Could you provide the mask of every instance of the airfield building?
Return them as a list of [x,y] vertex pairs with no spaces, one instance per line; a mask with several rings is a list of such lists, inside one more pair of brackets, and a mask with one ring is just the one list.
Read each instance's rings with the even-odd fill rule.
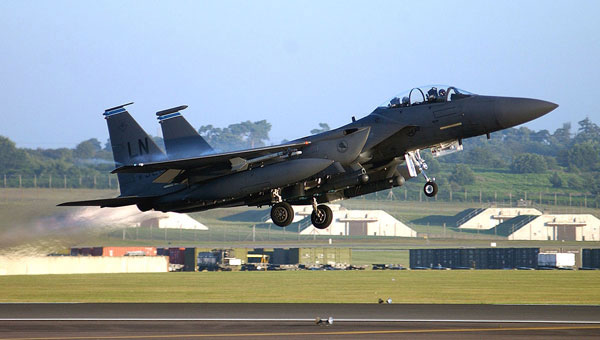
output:
[[324,229],[315,228],[310,221],[310,215],[313,209],[309,206],[303,206],[295,207],[297,216],[304,216],[300,223],[302,229],[300,234],[305,235],[337,235],[360,236],[384,236],[407,237],[417,237],[417,232],[382,210],[348,210],[339,206],[332,206],[333,214],[333,220],[330,226]]
[[186,214],[182,214],[178,213],[170,212],[163,214],[159,217],[153,217],[145,220],[140,223],[139,226],[148,228],[150,227],[154,228],[167,229],[176,229],[199,230],[208,230],[208,227],[194,219]]
[[490,207],[488,208],[484,208],[474,209],[468,214],[458,221],[457,226],[461,229],[467,229],[488,230],[513,218],[524,215],[542,215],[542,212],[533,208],[498,208]]
[[536,240],[581,241],[600,241],[600,219],[590,214],[550,214],[537,216],[527,215],[508,221],[497,227],[496,234],[506,236],[510,240]]

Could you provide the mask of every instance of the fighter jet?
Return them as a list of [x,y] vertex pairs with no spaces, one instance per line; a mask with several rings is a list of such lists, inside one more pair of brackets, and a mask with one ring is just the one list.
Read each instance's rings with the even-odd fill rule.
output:
[[331,224],[333,215],[326,203],[358,196],[403,185],[405,181],[422,175],[425,180],[423,189],[426,196],[433,197],[439,192],[435,179],[426,175],[427,165],[420,153],[426,150],[436,157],[463,150],[462,141],[466,138],[485,135],[533,120],[555,109],[558,105],[550,102],[534,99],[478,95],[450,86],[438,85],[414,88],[394,97],[364,117],[336,129],[278,145],[231,152],[216,152],[181,115],[184,106],[157,112],[165,140],[166,155],[135,121],[125,108],[130,103],[105,110],[104,115],[107,122],[118,178],[121,196],[114,198],[63,203],[59,206],[89,206],[112,207],[135,205],[142,211],[154,209],[158,211],[193,212],[222,207],[247,206],[270,206],[272,221],[281,228],[291,224],[294,216],[292,205],[312,205],[311,221],[315,227],[325,229]]

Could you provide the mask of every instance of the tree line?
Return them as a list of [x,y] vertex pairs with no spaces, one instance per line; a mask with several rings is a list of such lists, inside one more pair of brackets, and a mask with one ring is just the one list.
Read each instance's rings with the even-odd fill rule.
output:
[[[465,151],[434,159],[427,153],[425,153],[432,174],[445,169],[449,169],[450,174],[443,179],[456,186],[457,191],[462,186],[473,184],[477,181],[476,171],[482,168],[520,173],[534,173],[548,178],[548,185],[557,188],[568,188],[584,190],[596,195],[600,192],[600,127],[588,118],[578,122],[578,127],[574,130],[569,122],[552,132],[545,130],[534,131],[526,127],[512,128],[492,133],[489,140],[482,136],[468,139],[463,142]],[[0,175],[46,176],[51,175],[59,177],[103,176],[115,167],[109,139],[104,144],[95,138],[83,141],[73,148],[43,149],[18,148],[9,138],[0,136]],[[270,142],[269,135],[272,125],[265,120],[252,122],[246,121],[220,128],[210,125],[200,126],[199,133],[218,151],[228,151],[265,146]],[[328,123],[321,123],[310,133],[319,133],[329,130]],[[153,137],[159,146],[164,147],[161,137]]]

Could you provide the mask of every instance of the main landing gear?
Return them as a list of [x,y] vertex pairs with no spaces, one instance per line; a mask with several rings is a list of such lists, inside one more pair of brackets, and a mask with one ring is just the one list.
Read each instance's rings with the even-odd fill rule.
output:
[[324,204],[318,205],[315,198],[313,198],[312,207],[313,205],[313,211],[311,214],[311,221],[314,227],[318,229],[326,229],[331,223],[333,219],[333,213],[330,207]]
[[[270,213],[273,223],[280,227],[285,227],[291,224],[294,218],[294,212],[292,206],[286,202],[280,202],[274,204],[271,209],[271,213]],[[329,227],[333,219],[333,213],[330,207],[324,204],[318,205],[317,206],[316,199],[313,199],[313,211],[311,214],[311,221],[314,227],[321,229]]]
[[280,227],[285,227],[291,224],[293,220],[294,216],[294,212],[292,207],[289,203],[285,202],[280,202],[273,205],[271,209],[271,213],[270,213],[273,223]]

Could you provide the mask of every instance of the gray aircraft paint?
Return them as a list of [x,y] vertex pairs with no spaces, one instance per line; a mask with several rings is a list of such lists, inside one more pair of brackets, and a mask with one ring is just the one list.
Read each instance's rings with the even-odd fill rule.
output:
[[[197,134],[180,113],[167,110],[163,115],[173,115],[161,123],[164,132],[165,124],[177,123],[169,128],[167,147],[170,161],[155,162],[156,158],[166,158],[122,106],[108,110],[107,120],[117,166],[120,183],[123,175],[129,175],[127,185],[120,198],[93,201],[69,202],[61,205],[88,205],[111,206],[137,204],[140,209],[153,209],[165,211],[196,211],[228,206],[258,206],[274,204],[272,189],[280,189],[281,200],[294,204],[311,204],[314,198],[320,203],[357,196],[402,185],[404,181],[411,178],[405,163],[406,155],[415,151],[454,141],[460,143],[463,139],[489,133],[521,124],[541,116],[553,110],[558,105],[535,99],[456,94],[443,100],[426,100],[406,106],[393,104],[376,108],[371,114],[337,129],[299,139],[283,145],[186,159],[172,158],[185,149],[208,150],[206,142],[197,138]],[[171,147],[178,138],[184,147]],[[421,173],[420,164],[415,172]]]

